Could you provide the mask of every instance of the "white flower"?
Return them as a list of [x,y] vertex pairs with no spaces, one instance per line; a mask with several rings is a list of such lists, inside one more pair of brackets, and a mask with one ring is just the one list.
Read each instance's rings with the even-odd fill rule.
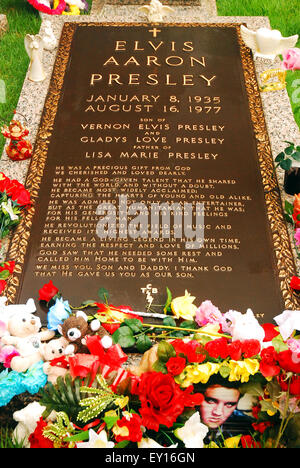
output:
[[175,433],[176,437],[183,441],[186,448],[203,448],[203,441],[208,432],[208,427],[201,422],[199,413],[195,412],[189,419],[182,428],[176,429],[174,433]]
[[138,442],[138,448],[177,448],[177,445],[179,444],[172,445],[168,447],[164,447],[157,443],[157,442],[150,438],[142,438],[140,442]]
[[107,435],[106,431],[102,430],[98,435],[94,430],[90,429],[89,432],[89,441],[87,442],[77,443],[77,448],[111,448],[115,447],[113,442],[108,442]]
[[17,215],[13,212],[13,208],[11,199],[10,198],[6,204],[6,202],[2,202],[1,207],[4,213],[9,215],[12,221],[15,221],[19,219],[19,216]]
[[289,337],[290,337],[294,330],[300,330],[300,311],[294,311],[286,310],[281,314],[273,318],[279,327],[279,330],[282,337],[285,342]]

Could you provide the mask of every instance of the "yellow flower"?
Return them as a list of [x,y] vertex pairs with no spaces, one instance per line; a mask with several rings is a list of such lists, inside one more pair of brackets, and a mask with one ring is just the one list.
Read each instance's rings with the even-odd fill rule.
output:
[[239,443],[241,438],[241,435],[237,436],[236,436],[229,438],[225,439],[224,443],[226,448],[238,448]]
[[179,383],[182,387],[186,388],[192,384],[203,383],[203,384],[207,383],[211,375],[218,373],[221,364],[208,362],[204,364],[200,364],[188,365],[185,369],[182,374],[181,374],[175,379],[177,383]]
[[256,374],[259,370],[259,363],[257,359],[249,359],[249,358],[242,361],[236,361],[232,360],[228,363],[230,370],[229,381],[240,381],[243,383],[248,382],[250,376]]
[[122,409],[127,405],[129,401],[129,397],[127,396],[123,396],[118,398],[114,401],[116,405],[120,407]]
[[128,437],[129,435],[129,430],[126,426],[120,427],[119,427],[118,424],[114,425],[112,430],[115,436]]
[[194,319],[197,308],[193,303],[195,299],[195,297],[191,296],[186,290],[185,292],[185,296],[178,297],[174,299],[171,303],[171,308],[176,318],[182,318],[186,320],[192,320]]

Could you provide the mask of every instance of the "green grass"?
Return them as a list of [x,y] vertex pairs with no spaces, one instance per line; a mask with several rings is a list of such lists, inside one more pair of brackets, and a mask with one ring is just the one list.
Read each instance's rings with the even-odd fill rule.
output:
[[[27,33],[32,34],[37,34],[39,30],[41,21],[38,13],[24,0],[0,0],[0,12],[6,15],[10,29],[0,39],[0,79],[5,82],[6,94],[6,103],[0,103],[0,124],[4,121],[8,124],[13,115],[13,112],[16,108],[28,66],[29,60],[24,48],[24,38]],[[0,153],[1,155],[5,141],[1,134],[0,147]]]
[[[269,17],[270,22],[272,29],[276,29],[280,30],[283,36],[287,37],[295,34],[299,34],[299,39],[296,46],[300,48],[300,5],[299,0],[216,0],[219,16],[265,16]],[[295,90],[300,88],[300,71],[288,71],[286,77],[287,87],[287,91],[290,98],[291,104],[294,114],[295,120],[300,129],[300,92]],[[276,99],[276,94],[273,95]]]

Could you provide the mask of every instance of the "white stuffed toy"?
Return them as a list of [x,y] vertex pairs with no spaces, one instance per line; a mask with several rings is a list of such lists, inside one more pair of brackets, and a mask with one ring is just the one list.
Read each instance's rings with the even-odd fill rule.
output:
[[6,323],[7,324],[10,318],[17,313],[22,313],[26,312],[32,314],[36,312],[36,308],[34,300],[32,298],[28,299],[27,303],[25,304],[19,304],[15,305],[15,304],[6,305],[8,300],[7,297],[3,296],[1,297],[0,298],[0,320]]
[[232,337],[232,342],[237,340],[244,341],[250,339],[256,339],[262,344],[265,337],[265,331],[260,325],[258,321],[255,317],[251,309],[247,309],[246,315],[236,311],[230,311],[225,314],[225,318],[231,322],[228,330]]
[[5,344],[14,346],[20,355],[12,358],[11,365],[12,370],[19,372],[25,372],[34,364],[42,360],[41,344],[43,341],[47,341],[51,339],[55,336],[55,332],[49,330],[41,331],[41,322],[39,318],[27,312],[13,314],[8,322],[8,331],[10,335],[2,337],[2,342]]
[[[29,404],[21,410],[17,411],[13,413],[13,418],[18,424],[15,428],[13,432],[13,438],[17,443],[22,444],[24,448],[29,448],[30,446],[28,439],[29,437],[35,430],[38,422],[46,408],[37,402],[34,402]],[[46,420],[54,421],[56,416],[56,412],[52,412]]]
[[44,362],[43,369],[44,373],[48,376],[48,382],[55,384],[57,379],[59,376],[64,377],[68,371],[65,367],[63,367],[58,364],[54,366],[51,365],[51,361],[54,359],[65,357],[65,350],[69,343],[64,337],[59,337],[61,338],[51,340],[47,343],[43,343],[41,346],[41,352]]

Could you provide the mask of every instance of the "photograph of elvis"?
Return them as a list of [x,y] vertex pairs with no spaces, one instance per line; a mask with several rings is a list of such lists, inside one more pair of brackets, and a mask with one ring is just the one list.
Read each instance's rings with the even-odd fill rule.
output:
[[199,384],[195,385],[195,391],[204,394],[204,400],[199,408],[200,417],[202,423],[208,426],[209,431],[204,442],[207,444],[213,441],[217,443],[225,438],[232,437],[241,434],[250,434],[254,432],[251,424],[255,421],[251,414],[251,398],[246,398],[241,394],[240,387],[240,382],[230,382],[218,375],[215,375],[210,378],[207,384]]

